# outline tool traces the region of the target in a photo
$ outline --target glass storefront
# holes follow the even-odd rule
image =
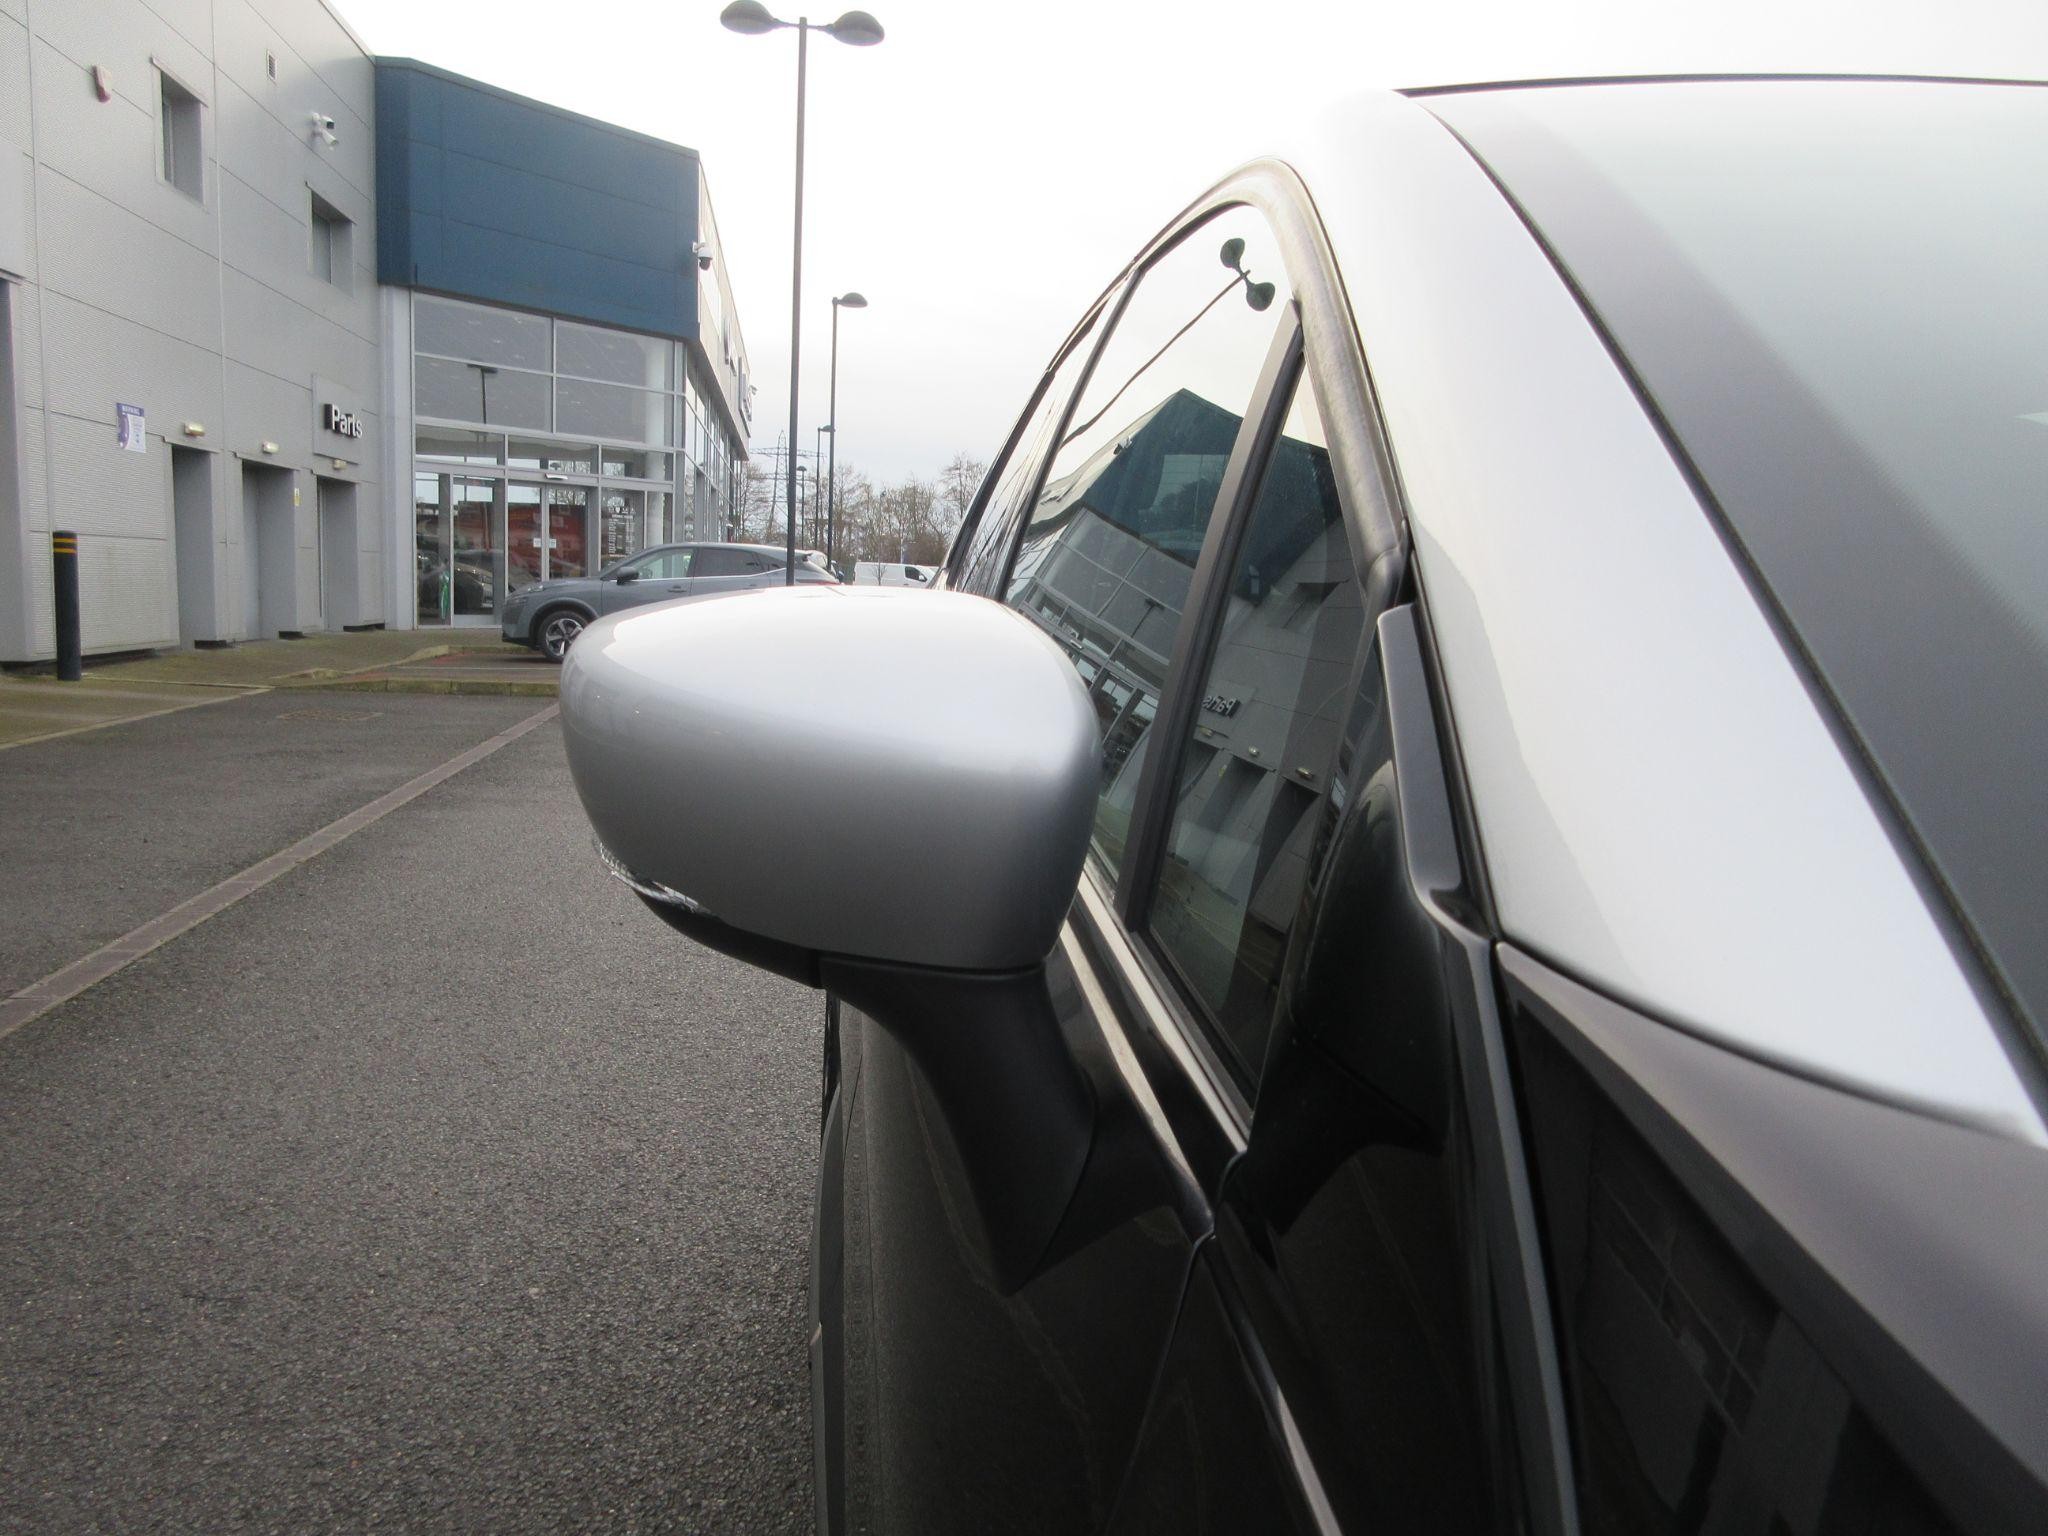
[[[508,594],[541,579],[592,574],[655,543],[724,535],[722,516],[701,529],[700,500],[716,511],[727,505],[726,470],[733,455],[710,428],[688,375],[682,343],[426,295],[414,295],[414,366],[417,622],[424,626],[495,623]]]

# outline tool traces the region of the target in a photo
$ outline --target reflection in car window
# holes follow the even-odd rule
[[[632,564],[632,568],[637,569],[641,580],[668,580],[685,578],[689,573],[692,551],[684,549],[655,552]]]
[[[767,568],[767,561],[755,552],[729,547],[713,547],[700,550],[694,566],[694,574],[699,577],[713,578],[743,575]]]
[[[1192,993],[1210,1013],[1247,1080],[1257,1075],[1263,1056],[1288,935],[1307,883],[1315,811],[1326,790],[1364,627],[1362,598],[1343,524],[1321,421],[1305,378],[1262,480],[1233,568],[1221,626],[1206,671],[1192,735],[1182,746],[1168,846],[1152,905],[1151,929]]]
[[[1145,272],[1075,408],[1019,545],[1006,598],[1042,626],[1071,656],[1095,704],[1104,737],[1103,782],[1092,848],[1096,862],[1114,877],[1121,858],[1151,722],[1182,610],[1224,472],[1281,315],[1290,314],[1275,242],[1258,214],[1235,207],[1204,223]]]
[[[1838,1368],[1664,1162],[1560,1045],[1522,1020],[1516,1055],[1523,1064],[1548,1269],[1551,1275],[1586,1532],[1598,1536],[1731,1530],[1895,1533],[1899,1536],[1952,1536],[1958,1528],[1887,1439]]]
[[[999,469],[1000,478],[986,500],[954,583],[959,589],[991,596],[1005,566],[1024,503],[1051,447],[1050,438],[1094,344],[1092,326],[1070,349],[1036,405],[1032,418],[1018,434],[1013,454]]]

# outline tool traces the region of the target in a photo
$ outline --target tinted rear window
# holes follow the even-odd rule
[[[1709,492],[2037,1034],[2048,1011],[2048,643],[2048,88],[1925,83],[1748,81],[1487,91],[1432,97],[1428,103],[1494,173],[1577,284],[1705,482]]]

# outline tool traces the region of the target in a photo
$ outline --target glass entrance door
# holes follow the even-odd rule
[[[539,580],[591,574],[591,487],[512,480],[507,482],[506,539],[509,584],[513,591]]]
[[[415,474],[416,560],[416,622],[424,626],[490,622],[500,607],[504,593],[501,488],[496,480],[445,473]]]
[[[506,537],[508,584],[511,590],[516,591],[540,581],[545,573],[541,511],[543,487],[534,483],[511,481],[507,485],[507,524]]]
[[[548,536],[544,546],[548,578],[591,575],[590,488],[551,484],[546,488]]]
[[[500,483],[493,480],[458,478],[452,486],[452,544],[450,568],[450,601],[455,622],[494,622],[504,597],[503,519],[499,506]]]

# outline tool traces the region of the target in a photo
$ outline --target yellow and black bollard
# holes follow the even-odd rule
[[[77,532],[59,530],[52,533],[52,544],[57,677],[64,681],[79,681],[82,677],[82,661]]]

